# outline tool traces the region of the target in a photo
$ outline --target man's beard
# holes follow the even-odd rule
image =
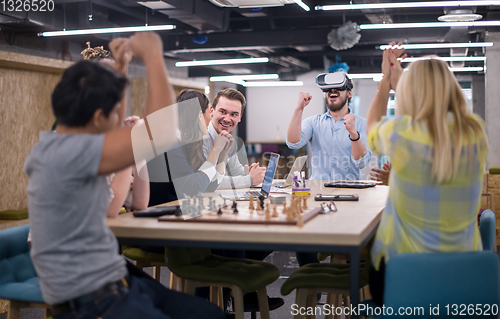
[[[346,95],[344,99],[340,99],[336,104],[330,104],[329,101],[328,97],[325,97],[325,101],[328,108],[331,112],[335,112],[339,111],[343,108],[347,101],[348,100],[347,95]]]

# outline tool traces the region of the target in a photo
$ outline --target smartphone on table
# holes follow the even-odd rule
[[[315,197],[315,201],[357,201],[359,200],[359,196],[354,194],[355,195],[344,195],[338,194],[340,195],[326,194],[317,194]]]

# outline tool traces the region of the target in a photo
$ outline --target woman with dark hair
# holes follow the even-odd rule
[[[203,137],[207,131],[204,114],[209,105],[209,101],[205,94],[195,90],[184,90],[177,97],[179,119],[179,142],[177,146],[148,163],[150,179],[150,206],[161,204],[207,191],[212,191],[216,189],[220,178],[223,172],[225,159],[230,148],[234,141],[230,136],[224,135],[217,136],[214,146],[205,160],[203,153]]]

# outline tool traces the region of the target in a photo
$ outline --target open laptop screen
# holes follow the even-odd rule
[[[269,193],[277,166],[279,158],[278,154],[271,153],[271,155],[269,161],[264,179],[262,186],[262,191],[266,193],[267,194]]]

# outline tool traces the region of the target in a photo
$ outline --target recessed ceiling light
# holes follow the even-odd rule
[[[439,22],[440,21],[448,22],[465,21],[475,21],[481,19],[482,19],[482,15],[478,14],[472,12],[472,10],[453,10],[443,15],[438,17]]]
[[[162,1],[140,1],[138,3],[151,9],[155,10],[172,9],[176,7]]]

